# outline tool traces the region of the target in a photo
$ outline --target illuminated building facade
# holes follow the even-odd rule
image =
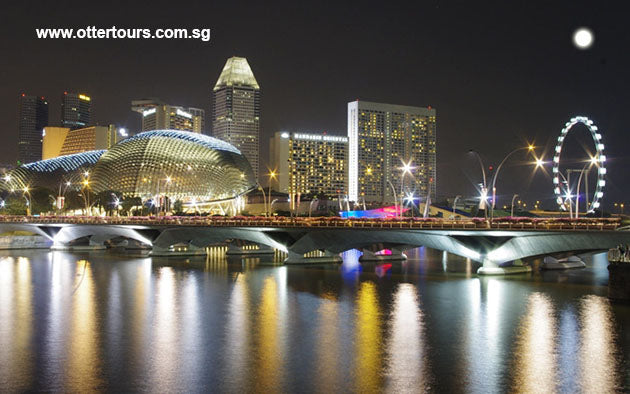
[[[48,103],[44,97],[39,97],[23,94],[19,97],[18,112],[18,161],[21,163],[30,163],[41,159],[42,151],[42,134],[43,128],[47,125],[49,120]]]
[[[44,160],[56,157],[95,150],[105,150],[110,148],[122,138],[114,124],[107,127],[103,126],[94,126],[78,129],[70,130],[69,128],[57,127],[45,127],[43,135],[42,160]]]
[[[83,128],[91,124],[91,114],[92,110],[91,105],[91,97],[85,94],[77,93],[66,92],[62,95],[61,118],[61,125],[72,130],[75,129]]]
[[[249,161],[257,178],[258,178],[259,160],[260,108],[260,101],[261,93],[260,88],[246,59],[239,57],[233,57],[228,59],[213,90],[214,97],[213,106],[213,136],[237,147]]]
[[[250,166],[246,159],[234,146],[206,135],[173,130],[157,130],[141,133],[121,141],[105,153],[94,167],[91,181],[95,192],[114,190],[126,196],[134,196],[148,199],[158,195],[164,195],[173,200],[181,200],[186,204],[200,204],[234,199],[254,188],[256,183]]]
[[[348,138],[344,136],[337,136],[322,134],[298,133],[282,131],[275,133],[270,142],[270,159],[272,167],[277,173],[279,191],[292,195],[301,194],[325,195],[331,199],[347,193],[347,156]]]
[[[256,181],[247,159],[233,146],[223,141],[200,134],[174,130],[157,130],[142,133],[120,141],[107,151],[99,150],[57,157],[24,165],[8,172],[0,186],[10,191],[41,187],[56,190],[70,182],[70,187],[79,188],[89,185],[90,190],[95,193],[113,191],[127,197],[139,197],[144,201],[158,201],[167,197],[170,201],[181,200],[185,207],[195,206],[195,210],[207,210],[215,204],[226,202],[238,202],[244,204],[243,195],[255,187]]]
[[[357,101],[348,103],[348,121],[349,157],[348,176],[349,200],[354,201],[364,200],[370,202],[393,202],[392,186],[399,194],[401,189],[401,167],[403,162],[407,163],[411,162],[412,174],[405,175],[404,191],[424,199],[429,192],[433,199],[436,193],[436,110],[430,107],[426,108]]]
[[[156,98],[151,99],[132,100],[132,110],[142,115],[142,131],[160,130],[164,129],[188,131],[198,133],[202,133],[205,126],[205,112],[203,109],[169,105]]]
[[[105,151],[99,150],[42,160],[23,165],[12,170],[6,173],[2,186],[6,191],[23,190],[25,187],[31,189],[37,187],[44,187],[52,190],[56,190],[63,184],[70,182],[76,187],[80,187],[80,181],[83,180],[85,171],[89,171],[96,163],[101,156]]]

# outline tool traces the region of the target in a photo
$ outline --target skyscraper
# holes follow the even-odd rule
[[[170,129],[203,133],[205,122],[205,110],[191,107],[189,108],[178,106],[169,105],[157,98],[144,99],[133,100],[131,104],[133,111],[142,114],[142,131],[147,131],[165,129]]]
[[[402,189],[404,193],[411,193],[424,200],[428,192],[435,199],[436,187],[436,110],[430,107],[426,108],[357,101],[348,103],[349,172],[349,200],[356,201],[362,196],[366,201],[379,202],[393,202],[394,189],[398,195]],[[405,173],[404,187],[400,188],[403,174],[402,167],[404,163],[412,165],[411,174]]]
[[[237,147],[249,161],[257,179],[259,171],[259,145],[260,123],[260,99],[261,93],[260,88],[246,59],[239,57],[231,57],[227,61],[213,90],[214,95],[213,110],[213,135]]]
[[[42,133],[44,128],[48,123],[48,103],[44,97],[31,96],[24,94],[19,97],[18,113],[19,117],[18,122],[18,161],[23,164],[41,160],[42,154]]]
[[[62,97],[61,118],[62,127],[68,128],[72,130],[82,128],[91,125],[91,97],[84,94],[65,92]]]
[[[292,195],[301,194],[324,195],[331,198],[347,194],[347,152],[348,138],[344,136],[335,136],[322,133],[314,134],[313,133],[276,132],[270,143],[270,162],[277,175],[277,182],[278,190]]]

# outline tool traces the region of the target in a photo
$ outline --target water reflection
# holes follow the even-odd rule
[[[554,392],[556,388],[556,372],[558,368],[554,349],[556,328],[554,316],[554,309],[551,301],[548,296],[540,293],[533,293],[528,297],[526,314],[522,319],[518,332],[515,352],[516,360],[514,367],[515,375],[513,388],[517,392],[527,393],[540,392],[545,393]]]
[[[178,323],[179,315],[177,305],[177,300],[176,283],[174,270],[170,267],[161,267],[158,272],[156,282],[155,308],[156,307],[155,323],[151,331],[155,332],[155,338],[152,344],[154,351],[154,355],[152,359],[154,363],[152,381],[154,384],[153,391],[176,391],[176,384],[178,377],[178,368],[177,357],[174,357],[174,351],[179,350],[178,341]]]
[[[428,388],[426,352],[424,340],[424,328],[422,320],[422,314],[419,306],[417,290],[413,284],[399,284],[394,297],[393,309],[390,316],[389,337],[387,343],[387,381],[386,388],[388,392],[395,393],[424,391]]]
[[[324,299],[318,308],[317,319],[320,322],[317,330],[317,380],[318,392],[325,393],[338,392],[339,368],[340,347],[339,338],[339,320],[338,316],[339,310],[338,304],[334,295],[329,295],[323,294]]]
[[[7,368],[0,368],[0,387],[2,382],[14,382],[18,392],[28,388],[30,374],[33,367],[33,355],[31,351],[32,319],[32,288],[31,267],[28,259],[21,257],[14,259],[10,257],[0,259],[0,357],[0,366],[7,366]]]
[[[614,338],[615,326],[609,302],[604,298],[596,296],[586,296],[581,301],[580,317],[582,325],[580,341],[580,357],[581,363],[580,370],[581,374],[580,385],[582,392],[591,393],[612,393],[618,390],[618,368],[615,349]]]
[[[376,285],[372,282],[362,282],[359,289],[356,302],[356,336],[355,365],[356,387],[358,392],[373,392],[377,391],[381,384],[381,379],[380,375],[381,367],[381,350],[382,344],[380,314],[380,309],[376,289]]]
[[[249,317],[251,313],[250,308],[247,280],[245,274],[239,274],[231,291],[228,303],[229,303],[227,322],[225,332],[226,342],[225,347],[226,365],[227,363],[226,376],[229,387],[234,388],[234,392],[243,392],[247,389],[245,385],[246,381],[245,377],[250,376],[250,370],[248,362],[249,351],[251,347],[250,340],[250,335],[251,329]]]
[[[100,331],[96,329],[100,323],[100,317],[95,309],[97,305],[95,293],[96,292],[91,264],[86,260],[80,260],[75,263],[76,281],[72,298],[72,307],[67,374],[68,378],[66,385],[69,391],[78,392],[85,392],[94,390],[102,384],[101,366],[101,358],[98,352],[100,337]]]
[[[346,252],[343,265],[268,267],[253,259],[227,259],[218,253],[207,258],[135,259],[95,254],[20,252],[0,259],[0,391],[18,392],[41,391],[177,391],[281,392],[285,391],[332,392],[418,392],[434,390],[440,392],[612,392],[622,390],[628,347],[623,328],[630,326],[630,314],[625,306],[611,306],[605,298],[587,294],[601,292],[601,287],[584,285],[594,274],[576,272],[563,277],[569,284],[538,281],[541,276],[526,278],[466,278],[463,258],[455,275],[449,258],[445,271],[444,253],[425,250],[408,254],[422,259],[400,263],[364,265],[358,262],[359,251]]]
[[[256,379],[257,385],[262,392],[279,392],[282,386],[282,365],[283,361],[280,349],[280,339],[278,333],[278,298],[277,284],[273,277],[267,277],[264,281],[258,313],[258,335]]]

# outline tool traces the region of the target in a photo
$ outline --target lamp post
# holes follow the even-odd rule
[[[514,194],[511,202],[511,212],[510,216],[513,217],[514,215],[514,205],[515,199],[519,196],[518,194]]]
[[[531,152],[535,149],[533,145],[529,145],[526,147],[522,147],[515,149],[506,155],[504,159],[500,163],[495,172],[492,179],[492,191],[491,214],[491,221],[493,218],[494,209],[496,201],[496,181],[501,168],[508,159],[510,157],[514,154],[522,150],[527,150]]]
[[[28,187],[24,187],[23,192],[23,197],[25,198],[26,202],[26,212],[27,216],[30,216],[31,214],[31,197],[30,192]]]
[[[578,178],[576,194],[575,213],[575,219],[579,218],[579,203],[580,189],[581,181],[585,172],[588,166],[589,171],[592,165],[597,165],[598,161],[598,155],[597,155],[593,157],[592,157],[583,167]],[[588,214],[588,200],[586,200],[587,202],[586,210]],[[588,189],[586,192],[588,193]]]
[[[469,153],[474,154],[477,159],[481,169],[483,179],[483,183],[481,185],[481,198],[479,208],[483,207],[484,213],[485,218],[487,218],[487,181],[484,164],[478,152],[474,150],[469,150]]]
[[[416,168],[412,166],[412,161],[410,158],[409,162],[405,162],[401,160],[402,161],[402,165],[403,166],[398,169],[401,170],[401,178],[400,201],[400,205],[401,209],[400,212],[400,216],[402,219],[403,212],[402,212],[404,205],[404,182],[405,176],[408,172],[411,176],[412,174],[412,170]]]
[[[265,192],[261,185],[258,182],[257,184],[258,188],[261,192],[263,196],[263,207],[264,205],[265,216],[268,216],[267,208],[267,204]]]
[[[456,206],[457,202],[461,197],[461,195],[456,195],[456,197],[454,199],[452,208],[453,212],[453,218],[455,218],[456,210]]]
[[[389,179],[387,182],[390,186],[394,195],[394,206],[398,217],[398,203],[396,191],[391,181]],[[402,214],[402,206],[401,208],[401,216]]]
[[[277,177],[277,173],[275,169],[274,170],[270,170],[268,174],[266,175],[270,178],[268,178],[269,196],[269,207],[268,211],[270,215],[271,212],[271,202],[272,184],[272,180],[276,179]]]

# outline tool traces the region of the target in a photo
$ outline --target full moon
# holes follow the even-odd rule
[[[593,34],[591,30],[587,28],[579,28],[574,32],[573,37],[573,41],[575,46],[579,49],[585,50],[589,48],[593,45],[594,38]]]

